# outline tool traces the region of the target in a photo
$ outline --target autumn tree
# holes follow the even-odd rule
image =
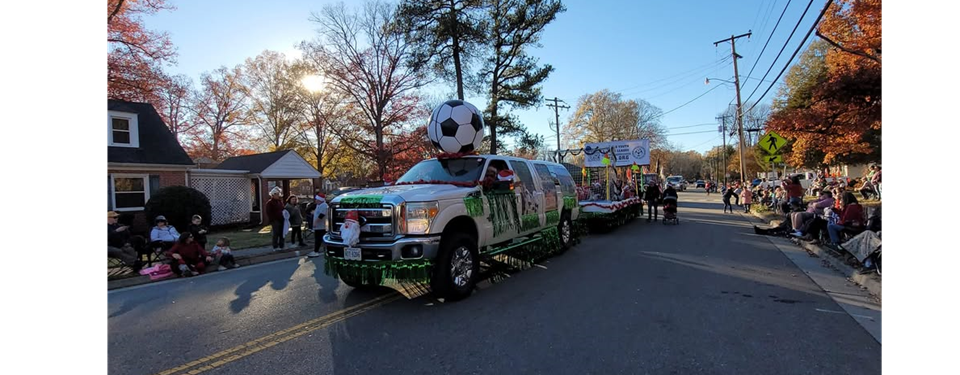
[[[159,90],[164,84],[163,66],[176,63],[176,50],[171,42],[167,33],[149,30],[144,27],[142,16],[151,15],[164,10],[173,10],[173,6],[167,5],[165,0],[108,0],[107,39],[108,45],[107,68],[108,98],[142,102],[157,103]]]
[[[598,142],[606,142],[618,140],[651,139],[651,149],[667,146],[665,139],[665,131],[657,120],[642,120],[641,111],[648,113],[659,113],[659,109],[646,103],[642,106],[637,100],[624,100],[621,94],[604,89],[596,93],[581,96],[578,100],[575,112],[563,130],[564,138],[568,140],[568,146],[575,148],[582,147],[583,143]]]
[[[327,82],[327,86],[348,98],[348,123],[333,130],[343,145],[376,162],[379,179],[385,179],[392,156],[412,146],[393,141],[410,130],[412,122],[422,122],[424,114],[418,105],[417,90],[427,84],[423,73],[406,64],[412,52],[403,35],[396,27],[394,10],[389,4],[374,1],[365,3],[359,12],[350,11],[342,4],[325,6],[321,12],[313,14],[311,20],[319,26],[319,36],[316,40],[302,44],[307,54],[320,69]]]
[[[881,141],[881,20],[880,1],[841,0],[832,6],[816,32],[821,39],[812,43],[796,65],[791,68],[775,100],[768,127],[792,141],[784,148],[789,164],[817,169],[834,164],[856,164],[879,160]]]
[[[279,150],[296,148],[300,130],[300,124],[303,117],[302,101],[300,95],[300,77],[296,77],[293,67],[284,54],[273,51],[265,51],[255,57],[246,59],[243,68],[243,86],[247,91],[250,105],[248,117],[268,142],[270,150]]]
[[[222,66],[212,72],[202,73],[200,81],[201,87],[194,97],[192,113],[199,130],[193,140],[194,145],[188,150],[193,158],[202,157],[207,157],[216,161],[221,161],[227,157],[237,155],[240,151],[241,141],[249,137],[244,128],[249,124],[249,110],[247,92],[242,83],[242,71],[239,66],[231,69]]]
[[[196,126],[196,122],[192,121],[191,114],[192,102],[194,94],[193,89],[193,83],[191,79],[184,75],[176,75],[171,77],[165,77],[163,83],[159,88],[156,108],[164,122],[168,127],[175,137],[179,139],[186,134],[189,134]]]
[[[345,115],[345,99],[340,93],[325,86],[323,77],[317,74],[321,69],[311,63],[312,59],[308,57],[298,61],[292,67],[294,77],[301,77],[301,81],[298,87],[297,96],[302,113],[303,121],[299,132],[300,142],[305,147],[316,167],[321,173],[321,181],[333,173],[331,163],[332,157],[331,153],[337,143],[332,128],[343,126]]]
[[[442,79],[455,82],[458,100],[464,100],[464,78],[469,72],[470,63],[478,56],[472,51],[479,50],[484,38],[484,28],[480,11],[483,6],[483,0],[405,0],[400,3],[397,15],[398,28],[405,34],[407,44],[413,46],[409,60],[414,69],[429,68]]]
[[[479,81],[485,87],[489,102],[484,113],[485,123],[490,129],[490,154],[496,154],[499,146],[498,133],[524,136],[526,129],[518,121],[514,121],[506,112],[503,107],[517,109],[528,108],[541,102],[541,85],[553,70],[551,65],[539,65],[538,59],[529,54],[529,48],[538,47],[544,28],[566,9],[559,0],[488,0],[486,11],[487,35],[485,60],[478,75]]]

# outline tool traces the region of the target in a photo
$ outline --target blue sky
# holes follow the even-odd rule
[[[733,79],[729,43],[713,46],[715,41],[752,31],[752,37],[737,39],[740,75],[743,81],[756,62],[754,73],[743,84],[742,96],[745,100],[758,84],[807,6],[807,1],[791,1],[785,15],[758,63],[757,58],[788,0],[698,1],[648,1],[566,0],[567,11],[545,29],[541,47],[530,52],[542,62],[552,64],[556,70],[543,85],[544,97],[558,97],[574,107],[579,96],[605,89],[620,92],[627,98],[644,99],[668,112],[662,119],[671,143],[701,152],[721,143],[715,118],[736,97],[733,85],[716,82],[706,85],[703,78]],[[315,0],[259,1],[169,0],[178,9],[145,18],[147,28],[169,33],[179,52],[178,65],[168,68],[170,72],[188,75],[196,81],[201,73],[223,65],[233,66],[268,49],[296,55],[295,43],[315,37],[315,27],[309,20],[310,13],[333,1]],[[516,112],[528,129],[545,136],[548,145],[555,147],[556,139],[549,124],[554,119],[553,108],[542,107]],[[767,80],[771,81],[782,68],[824,5],[817,1],[810,8]],[[484,105],[482,97],[467,97],[481,109]],[[561,112],[561,123],[574,112],[572,108]],[[776,92],[776,87],[762,101],[769,103]],[[761,95],[769,83],[763,83],[753,100]],[[437,93],[455,91],[452,85]],[[346,1],[357,5],[361,1]]]

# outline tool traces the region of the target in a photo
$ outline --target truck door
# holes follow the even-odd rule
[[[516,191],[487,190],[483,196],[483,208],[484,214],[476,220],[482,231],[489,235],[480,237],[491,239],[483,244],[485,245],[496,244],[517,237],[521,229],[510,224],[514,222],[512,215],[520,215],[522,211],[520,204],[520,196]],[[484,169],[482,180],[497,180],[497,174],[504,170],[512,170],[504,159],[495,157],[490,157]],[[517,212],[512,212],[515,205]],[[491,212],[492,206],[496,212]]]
[[[521,228],[520,233],[525,234],[533,232],[540,229],[542,225],[544,195],[542,190],[537,185],[539,178],[534,176],[530,169],[528,162],[520,160],[510,160],[510,164],[519,182],[516,186],[515,190],[517,194],[521,221]]]

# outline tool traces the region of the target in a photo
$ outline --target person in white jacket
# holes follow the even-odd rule
[[[314,208],[312,225],[314,232],[314,248],[313,252],[309,253],[307,257],[318,257],[323,254],[320,251],[324,236],[326,232],[327,224],[327,212],[329,207],[325,200],[325,196],[318,193],[315,197],[316,208]]]

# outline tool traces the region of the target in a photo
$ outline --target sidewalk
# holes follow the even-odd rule
[[[821,258],[824,262],[824,266],[834,269],[861,287],[877,297],[882,299],[882,278],[874,272],[866,274],[860,274],[857,269],[847,264],[842,256],[838,253],[828,248],[817,245],[811,242],[800,240],[795,238],[790,240],[795,243],[812,255]],[[753,215],[764,223],[773,226],[778,225],[782,220],[778,215],[767,212],[761,213],[750,211]]]
[[[283,259],[292,258],[300,256],[304,256],[313,250],[313,244],[309,242],[306,246],[298,247],[285,247],[284,250],[275,252],[272,247],[268,246],[233,250],[236,261],[241,267]],[[108,290],[116,289],[150,283],[155,281],[150,280],[149,276],[139,275],[112,280],[108,280]],[[216,266],[207,268],[207,274],[218,272]],[[175,279],[177,277],[170,277],[159,281]]]

